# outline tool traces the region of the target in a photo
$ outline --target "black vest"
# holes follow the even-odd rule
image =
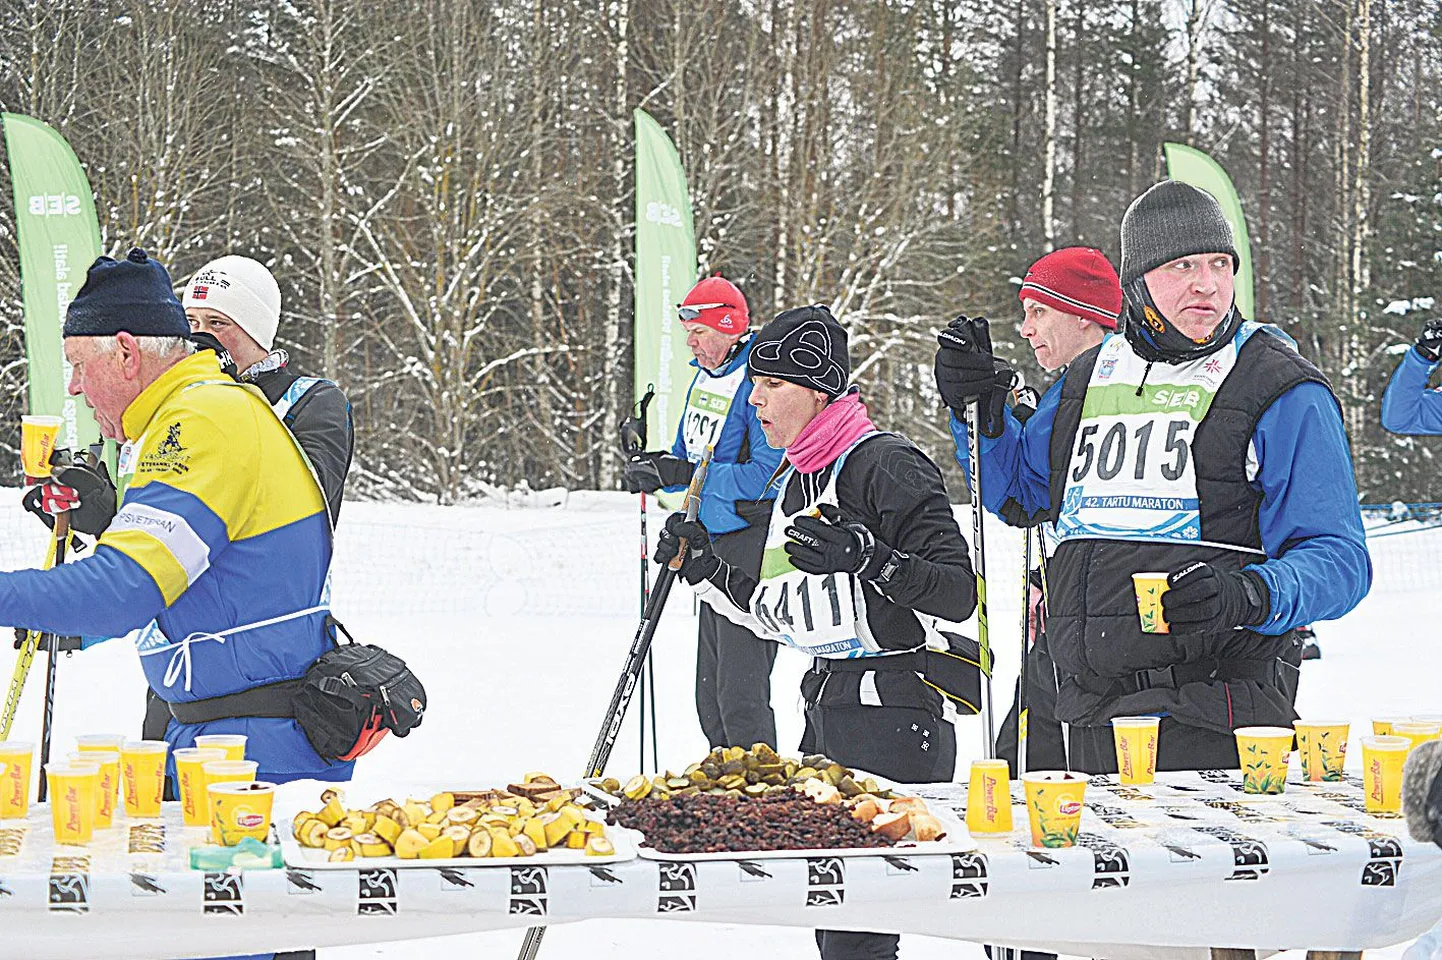
[[[1048,566],[1048,641],[1059,677],[1056,719],[1080,725],[1104,725],[1111,717],[1166,712],[1185,723],[1224,732],[1246,724],[1285,725],[1294,719],[1295,665],[1300,662],[1300,643],[1294,635],[1265,636],[1246,629],[1183,637],[1141,633],[1131,573],[1147,571],[1173,571],[1192,561],[1204,561],[1225,572],[1264,560],[1258,517],[1262,496],[1246,478],[1247,448],[1261,416],[1278,397],[1303,381],[1330,386],[1320,371],[1279,338],[1258,330],[1243,344],[1233,369],[1223,382],[1191,441],[1203,540],[1249,548],[1257,553],[1211,546],[1086,539],[1063,541]],[[1067,369],[1050,440],[1050,489],[1053,520],[1058,516],[1086,394],[1100,347],[1082,353]],[[1168,685],[1164,677],[1138,678],[1138,672],[1222,660],[1219,680],[1228,680],[1227,661],[1238,668],[1233,682],[1195,680]],[[1276,681],[1257,680],[1240,667],[1272,663],[1281,657]]]

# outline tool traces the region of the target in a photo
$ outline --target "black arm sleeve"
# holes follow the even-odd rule
[[[854,505],[861,515],[848,518],[863,522],[880,542],[908,556],[884,584],[873,584],[890,602],[953,622],[965,621],[975,609],[975,580],[966,543],[950,506],[941,472],[925,454],[904,438],[884,435],[862,445],[851,455],[854,467],[842,472],[837,497],[843,505]]]
[[[354,438],[350,404],[340,388],[330,383],[320,383],[310,389],[292,411],[291,428],[296,439],[310,461],[320,482],[334,524],[338,519],[346,478],[353,458]]]

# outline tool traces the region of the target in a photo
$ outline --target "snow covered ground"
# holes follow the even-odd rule
[[[461,508],[348,502],[342,515],[335,571],[335,612],[358,638],[379,642],[411,663],[427,687],[431,703],[424,725],[404,741],[391,739],[359,764],[356,795],[392,790],[406,781],[445,778],[501,782],[538,768],[564,779],[582,771],[638,621],[638,519],[636,498],[621,493],[580,493],[523,499],[557,506],[522,506],[499,501]],[[1370,597],[1343,621],[1318,625],[1324,660],[1305,664],[1298,707],[1304,717],[1348,719],[1360,731],[1374,714],[1442,713],[1435,647],[1435,599],[1442,590],[1442,529],[1379,537],[1373,542],[1376,579]],[[593,921],[549,930],[544,956],[621,960],[675,941],[697,960],[738,956],[815,956],[809,930],[707,926],[661,927],[659,921]],[[81,733],[138,731],[143,698],[142,674],[128,643],[110,643],[59,662],[54,736],[60,744]],[[680,769],[707,751],[692,705],[695,627],[692,597],[683,585],[674,592],[653,646],[661,764]],[[992,635],[1000,664],[995,688],[1001,711],[1009,704],[1019,652],[1020,536],[989,519],[987,526]],[[517,930],[489,934],[322,950],[323,960],[428,960],[434,956],[512,956],[522,937]],[[39,524],[20,510],[16,492],[0,490],[0,570],[35,565],[44,543]],[[772,679],[781,746],[795,748],[802,728],[797,689],[806,664],[798,654],[782,649]],[[901,952],[909,960],[983,957],[980,947],[934,938],[906,937]],[[638,770],[637,700],[612,757],[609,772],[622,778]],[[39,740],[42,685],[38,668],[22,704],[13,737]],[[959,726],[959,772],[981,752],[980,722],[970,717]],[[968,507],[957,508],[963,531],[972,529]],[[1403,945],[1367,956],[1400,958]],[[654,512],[650,524],[653,540],[665,513]]]

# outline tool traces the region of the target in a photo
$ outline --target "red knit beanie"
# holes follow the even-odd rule
[[[742,334],[749,328],[749,311],[746,299],[739,289],[731,281],[719,276],[711,276],[703,279],[694,286],[678,307],[689,307],[695,305],[713,305],[699,311],[699,315],[691,319],[682,318],[684,322],[695,322],[727,334]]]
[[[1116,329],[1123,298],[1117,273],[1109,261],[1099,250],[1083,247],[1069,247],[1054,251],[1035,262],[1028,270],[1019,293],[1020,301],[1032,299],[1070,315],[1074,315],[1096,323],[1109,330]]]

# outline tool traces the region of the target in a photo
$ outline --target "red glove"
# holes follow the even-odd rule
[[[47,481],[41,485],[40,501],[42,510],[53,517],[64,511],[77,509],[80,504],[80,495],[75,488],[52,481]]]

